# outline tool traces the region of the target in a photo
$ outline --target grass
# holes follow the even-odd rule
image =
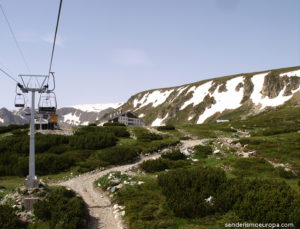
[[[191,134],[201,139],[206,138],[216,138],[220,136],[230,136],[237,131],[233,130],[235,129],[231,129],[230,124],[231,123],[207,123],[209,124],[195,125],[185,125],[179,126],[180,129],[184,129],[185,130]]]

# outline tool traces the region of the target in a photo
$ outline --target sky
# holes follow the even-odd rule
[[[300,65],[300,0],[137,0],[64,0],[62,10],[52,69],[56,77],[56,94],[59,107],[86,104],[125,102],[133,95],[144,90],[182,85],[214,77]],[[7,71],[16,78],[21,74],[46,74],[49,68],[51,51],[59,4],[59,0],[0,0],[29,67],[27,68],[15,44],[12,36],[0,10],[0,67]],[[0,73],[0,107],[14,108],[15,82]]]

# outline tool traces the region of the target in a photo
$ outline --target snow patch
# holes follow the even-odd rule
[[[82,125],[87,126],[89,123],[89,121],[86,121],[81,124]]]
[[[189,116],[188,119],[189,122],[192,118],[193,120],[193,116]]]
[[[141,114],[137,117],[142,118],[146,115],[145,114]]]
[[[284,87],[280,92],[278,96],[274,98],[270,98],[267,96],[263,97],[263,94],[262,96],[261,92],[263,88],[265,76],[269,73],[262,73],[260,74],[254,75],[251,79],[254,86],[253,91],[250,98],[255,105],[261,105],[260,109],[261,108],[262,109],[268,106],[277,106],[281,105],[290,99],[293,95],[285,96],[283,95],[286,88]],[[292,91],[292,94],[298,91],[299,91],[300,88],[297,89]]]
[[[209,93],[209,89],[210,89],[212,85],[212,81],[210,81],[201,85],[196,88],[195,86],[191,87],[188,91],[187,94],[192,91],[194,91],[192,98],[188,100],[181,106],[180,110],[181,110],[185,109],[188,105],[193,104],[193,106],[194,106],[202,102],[206,95],[207,96]]]
[[[4,123],[4,119],[0,118],[0,123]]]
[[[100,112],[106,109],[111,108],[115,109],[121,106],[124,103],[109,103],[105,104],[85,104],[72,106],[73,108],[78,109],[85,112]]]
[[[150,125],[153,126],[161,126],[162,125],[164,120],[168,117],[168,115],[167,113],[165,117],[161,119],[162,118],[158,118]]]
[[[63,118],[64,122],[77,125],[80,123],[80,116],[81,115],[77,116],[74,114],[70,113],[68,114],[63,116]]]
[[[245,77],[241,76],[240,76],[227,81],[226,84],[227,91],[225,92],[218,92],[220,85],[216,88],[214,92],[211,96],[215,99],[216,103],[212,105],[211,106],[210,108],[206,108],[204,112],[199,118],[196,124],[200,124],[204,122],[205,120],[213,115],[218,112],[222,112],[227,109],[235,109],[241,106],[241,101],[243,97],[244,91],[243,87],[238,90],[240,91],[236,91],[236,88],[238,84],[243,83]]]
[[[188,88],[188,86],[184,87],[181,87],[177,89],[177,94],[171,102],[173,102],[182,92]]]
[[[293,76],[300,76],[300,69],[298,70],[293,71],[280,74],[281,77],[286,76],[290,77]]]
[[[148,105],[148,104],[152,103],[152,107],[156,107],[161,104],[165,102],[165,101],[174,90],[175,89],[170,89],[172,90],[167,90],[162,92],[157,90],[154,91],[150,93],[144,95],[142,99],[139,101],[134,101],[134,104],[141,104],[141,106],[139,108],[139,109],[143,107]]]

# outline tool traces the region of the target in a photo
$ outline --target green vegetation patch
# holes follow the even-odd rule
[[[84,228],[84,220],[86,217],[84,202],[81,198],[76,196],[74,192],[66,189],[63,187],[59,187],[61,188],[54,189],[44,200],[39,202],[34,205],[34,213],[37,218],[43,221],[48,223],[50,228],[80,228]]]

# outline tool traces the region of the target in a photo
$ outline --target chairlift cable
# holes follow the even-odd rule
[[[28,62],[27,62],[20,46],[13,31],[5,12],[3,7],[0,3],[0,7],[3,15],[7,24],[11,34],[13,38],[19,52],[26,67],[29,72],[30,74],[31,72],[31,71],[29,67]]]
[[[63,0],[60,0],[59,10],[58,14],[56,27],[55,32],[54,40],[53,44],[51,57],[50,61],[49,74],[50,76],[52,65],[53,59],[55,47],[57,34],[59,23],[61,11],[62,5]],[[48,80],[49,82],[49,78],[48,76]]]
[[[17,83],[19,83],[16,79],[9,74],[7,72],[0,68],[0,71],[3,73],[8,77]]]

